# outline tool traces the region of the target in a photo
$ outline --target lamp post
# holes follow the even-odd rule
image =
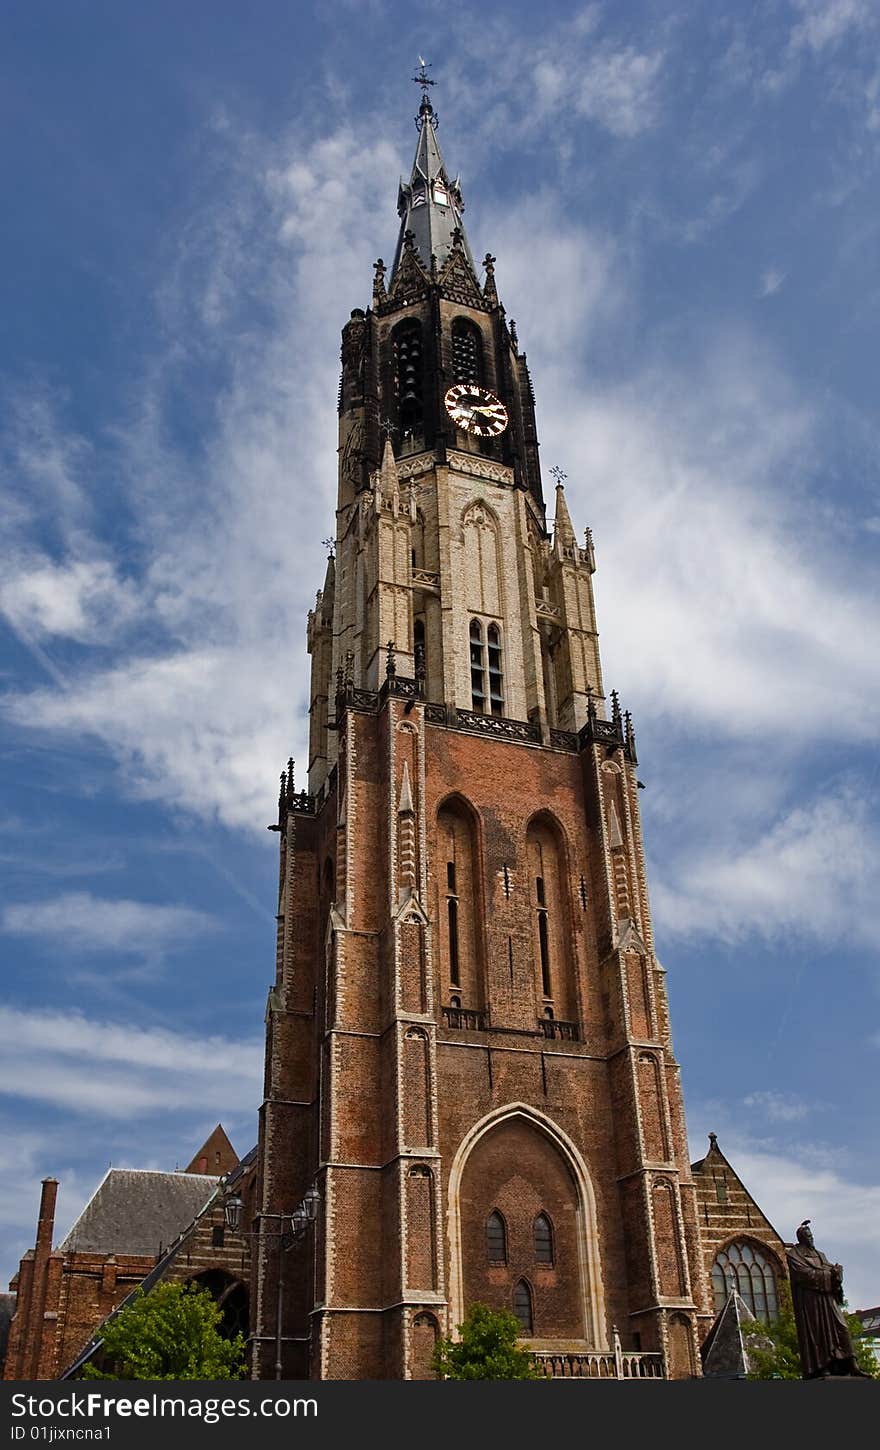
[[[312,1184],[307,1190],[302,1200],[290,1213],[266,1214],[260,1217],[277,1219],[281,1222],[277,1234],[269,1235],[279,1239],[278,1287],[276,1309],[276,1331],[275,1380],[282,1379],[282,1333],[285,1283],[284,1278],[285,1254],[292,1246],[303,1238],[307,1229],[316,1219],[321,1196],[317,1186]],[[243,1203],[238,1193],[232,1193],[224,1200],[224,1216],[226,1225],[232,1233],[241,1234]],[[289,1221],[290,1228],[285,1230],[285,1220]]]

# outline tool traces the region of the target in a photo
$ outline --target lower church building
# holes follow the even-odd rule
[[[491,253],[478,268],[465,233],[460,182],[446,167],[424,72],[415,161],[398,194],[399,234],[392,266],[376,261],[370,307],[354,309],[342,330],[336,539],[307,629],[311,666],[309,755],[306,788],[296,789],[292,761],[282,775],[277,822],[280,868],[276,970],[266,1015],[265,1093],[246,1187],[214,1181],[207,1227],[224,1232],[223,1254],[247,1255],[249,1356],[255,1379],[427,1379],[434,1347],[477,1302],[509,1310],[549,1376],[683,1378],[701,1373],[700,1347],[733,1288],[757,1317],[772,1318],[786,1269],[783,1244],[717,1147],[689,1164],[680,1076],[670,1030],[665,975],[654,951],[640,819],[634,723],[603,683],[593,592],[594,542],[574,529],[558,468],[551,515],[544,496],[532,378],[514,326],[499,299]],[[71,1367],[47,1355],[28,1372],[62,1373]],[[554,286],[536,259],[535,285]]]

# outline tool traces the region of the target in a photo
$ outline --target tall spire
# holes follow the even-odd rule
[[[401,178],[398,199],[398,213],[401,219],[400,232],[391,275],[396,273],[403,251],[405,234],[411,231],[414,245],[424,266],[430,268],[432,255],[440,268],[453,249],[456,229],[461,233],[461,244],[476,276],[476,270],[464,230],[462,218],[464,207],[458,177],[450,178],[437,138],[438,118],[429,98],[429,88],[435,84],[427,75],[427,63],[419,56],[420,70],[412,79],[422,87],[422,97],[416,122],[419,134],[411,175],[408,183]]]

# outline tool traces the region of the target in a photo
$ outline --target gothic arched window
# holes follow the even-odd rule
[[[476,619],[471,619],[469,633],[472,706],[475,712],[483,713],[485,708],[485,680],[484,657],[483,628],[481,622]]]
[[[444,804],[438,814],[436,887],[438,922],[437,942],[439,971],[444,980],[442,990],[447,1001],[452,995],[458,998],[457,1006],[466,1011],[480,1011],[485,1003],[482,966],[479,849],[475,821],[470,810],[460,800],[452,799]]]
[[[716,1255],[711,1272],[716,1314],[723,1307],[731,1291],[735,1289],[757,1319],[773,1322],[778,1316],[777,1276],[770,1258],[755,1244],[742,1240],[729,1244]]]
[[[514,1288],[513,1297],[513,1311],[520,1325],[520,1334],[530,1336],[533,1332],[533,1318],[532,1295],[530,1287],[525,1280],[520,1280]]]
[[[534,1221],[533,1230],[535,1259],[537,1263],[552,1266],[555,1260],[552,1224],[548,1216],[541,1212]]]
[[[488,1263],[493,1264],[507,1264],[507,1237],[505,1220],[497,1210],[493,1210],[489,1215],[486,1221],[486,1248]]]
[[[477,712],[503,716],[504,710],[503,668],[501,634],[498,625],[491,623],[486,630],[484,643],[483,625],[479,619],[471,619],[469,637],[472,707]]]
[[[471,322],[460,317],[453,323],[452,332],[453,374],[456,383],[480,383],[482,379],[482,341],[479,329]]]
[[[423,357],[421,327],[417,319],[409,319],[394,330],[394,372],[401,440],[409,433],[421,431],[423,419]]]
[[[504,706],[502,656],[500,629],[496,624],[490,624],[487,629],[487,650],[489,695],[491,714],[503,716]]]
[[[558,821],[542,811],[528,826],[526,839],[529,889],[532,923],[532,943],[538,1016],[571,1024],[578,1019],[578,998],[575,963],[572,953],[568,917],[568,884],[565,848]],[[552,1009],[552,1018],[547,1018],[547,1007]]]

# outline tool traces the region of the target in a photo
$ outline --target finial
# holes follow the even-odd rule
[[[488,275],[494,273],[494,265],[497,259],[497,258],[488,252],[487,253],[483,260],[483,266]]]
[[[592,687],[589,683],[587,686],[587,703],[588,719],[592,721],[596,719],[596,707]]]
[[[551,475],[553,476],[556,482],[556,487],[564,487],[564,481],[568,476],[566,472],[558,465],[554,465],[550,470]]]
[[[463,245],[463,233],[461,228],[456,225],[451,234],[451,238],[453,249],[457,250],[461,250]]]
[[[288,761],[287,772],[287,795],[288,799],[292,799],[294,792],[294,762],[291,756]]]
[[[351,649],[347,649],[345,656],[345,666],[344,679],[346,684],[352,682],[353,676],[354,653]]]
[[[409,251],[413,250],[415,242],[415,234],[413,230],[408,228],[404,231],[403,240],[404,250]]]
[[[336,680],[337,694],[342,693],[344,682],[344,676],[341,664],[337,669],[336,674]]]
[[[374,265],[373,295],[374,303],[385,298],[386,294],[385,280],[386,268],[383,259],[380,257]]]
[[[426,116],[433,116],[433,108],[429,99],[429,90],[437,83],[428,76],[427,72],[431,65],[419,54],[419,70],[411,79],[420,86],[422,91],[419,114],[416,118],[416,125],[420,130]]]
[[[335,539],[327,538],[322,541],[322,546],[328,550],[328,555],[330,559],[334,558],[335,544]]]
[[[612,706],[612,720],[615,726],[620,730],[622,719],[619,700],[619,696],[617,690],[612,690],[611,694]]]
[[[509,328],[511,339],[515,348],[518,349],[518,338],[515,320],[511,318],[509,324]]]
[[[395,650],[395,644],[393,640],[388,640],[387,645],[386,677],[391,678],[396,675]]]
[[[718,1142],[717,1138],[717,1134],[714,1132],[710,1132],[708,1136],[709,1136],[710,1149],[717,1149]]]
[[[283,812],[286,796],[286,772],[282,770],[280,777],[280,785],[278,805],[279,809],[279,819]]]

